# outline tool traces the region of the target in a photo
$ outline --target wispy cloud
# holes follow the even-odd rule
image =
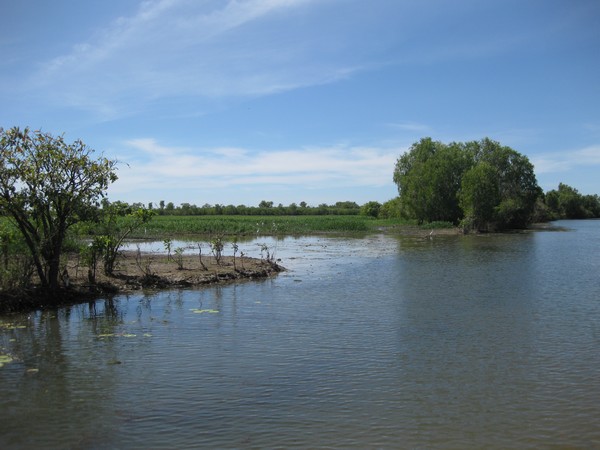
[[[301,40],[292,32],[286,31],[295,14],[325,4],[331,0],[231,0],[223,2],[192,2],[184,0],[145,1],[134,16],[119,18],[85,42],[76,44],[69,54],[59,56],[47,62],[29,83],[53,93],[56,100],[71,106],[98,112],[108,117],[148,107],[153,102],[169,97],[182,98],[211,98],[225,96],[247,96],[271,94],[303,86],[328,83],[346,77],[360,68],[356,64],[329,59],[317,39],[304,36]]]
[[[533,156],[531,160],[535,167],[536,172],[540,174],[551,173],[565,172],[580,166],[591,166],[600,165],[600,145],[594,145],[583,148],[559,153],[552,153]]]
[[[122,166],[120,170],[122,177],[111,190],[116,193],[155,187],[187,189],[262,185],[268,189],[268,185],[309,188],[320,188],[350,186],[368,186],[377,187],[391,184],[392,172],[397,156],[406,149],[388,148],[335,146],[331,147],[314,147],[264,152],[255,152],[242,148],[221,148],[199,149],[163,146],[153,139],[136,139],[127,141],[123,150],[125,154],[137,156],[122,159],[130,166]]]
[[[400,121],[398,122],[388,123],[387,126],[396,129],[404,131],[413,132],[424,133],[428,133],[433,131],[431,127],[425,124],[416,122],[408,121]]]

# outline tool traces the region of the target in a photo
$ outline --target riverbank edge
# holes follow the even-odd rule
[[[16,291],[0,292],[0,315],[56,308],[93,301],[99,298],[108,297],[144,290],[161,290],[181,288],[189,288],[256,280],[268,278],[286,270],[275,261],[246,257],[237,259],[241,267],[237,267],[230,257],[223,257],[223,264],[216,264],[213,257],[207,256],[202,257],[210,268],[204,269],[203,276],[190,279],[178,275],[189,272],[190,262],[194,257],[186,255],[183,261],[184,268],[177,276],[161,274],[140,274],[134,275],[118,272],[112,277],[102,277],[97,283],[90,283],[83,280],[73,280],[68,287],[62,287],[52,295],[42,290],[38,285],[34,284],[29,288]],[[429,232],[424,227],[402,225],[379,227],[376,231],[380,233],[398,233],[416,236],[426,239],[436,236],[465,235],[464,231],[458,227],[439,228],[433,229]],[[524,230],[512,230],[512,232],[565,231],[563,227],[557,226],[551,223],[536,223]],[[121,261],[134,258],[134,251],[123,252]],[[311,233],[326,236],[340,234],[336,232]],[[168,260],[168,255],[157,255],[164,260]],[[144,257],[158,257],[145,253]]]
[[[63,279],[59,289],[51,293],[43,289],[36,283],[25,289],[0,292],[0,314],[4,315],[52,309],[95,301],[100,298],[106,298],[143,291],[156,291],[181,288],[195,288],[256,280],[263,280],[275,276],[286,269],[273,260],[260,259],[246,257],[235,260],[231,257],[224,257],[217,261],[212,257],[204,257],[198,264],[198,258],[187,256],[177,262],[173,258],[166,255],[151,255],[155,264],[152,269],[143,270],[139,267],[139,263],[134,261],[132,252],[125,252],[119,259],[118,269],[111,277],[99,273],[95,282],[87,280],[87,267],[81,267],[67,280]]]

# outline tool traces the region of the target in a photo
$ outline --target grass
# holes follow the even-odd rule
[[[398,220],[385,219],[375,219],[363,216],[339,216],[334,216],[156,216],[144,227],[138,230],[132,237],[143,238],[160,238],[165,236],[188,235],[233,235],[240,236],[259,235],[263,236],[280,235],[302,235],[314,233],[347,232],[364,232],[375,231],[380,228],[414,224],[410,222],[402,222]]]
[[[213,236],[264,236],[305,235],[323,233],[361,233],[374,232],[384,229],[397,229],[418,227],[416,221],[399,219],[375,219],[371,217],[356,215],[329,215],[269,216],[218,215],[214,216],[166,216],[154,216],[151,221],[132,233],[129,237],[134,238],[142,238],[163,239],[168,237],[192,235]],[[94,227],[82,222],[73,228],[73,237],[89,235]],[[429,224],[423,224],[419,228],[427,229],[452,228],[452,224],[445,222],[436,222]],[[12,228],[14,233],[18,233],[6,218],[0,216],[0,232]]]

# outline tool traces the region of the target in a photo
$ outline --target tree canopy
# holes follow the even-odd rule
[[[600,197],[597,195],[583,195],[579,193],[577,189],[563,183],[560,183],[557,190],[552,190],[546,193],[545,202],[550,212],[550,218],[557,219],[577,219],[596,218],[600,217]]]
[[[462,224],[466,229],[489,230],[526,227],[530,222],[534,211],[536,200],[541,194],[532,165],[525,156],[510,148],[489,139],[464,143],[455,142],[446,144],[425,137],[412,145],[410,149],[397,160],[393,180],[397,184],[404,215],[422,222],[445,221]]]
[[[77,222],[87,219],[96,209],[108,186],[118,178],[115,173],[116,163],[103,157],[94,160],[92,150],[79,140],[69,144],[62,137],[27,129],[14,128],[7,130],[0,128],[0,211],[12,219],[22,234],[32,257],[42,287],[54,292],[58,286],[60,259],[67,230]]]

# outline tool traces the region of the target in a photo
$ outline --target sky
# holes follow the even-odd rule
[[[130,202],[255,205],[264,200],[287,205],[304,201],[311,205],[341,201],[384,202],[398,195],[392,179],[396,159],[424,136],[444,142],[477,140],[488,137],[527,156],[534,165],[539,185],[547,192],[564,182],[585,194],[600,194],[600,0],[18,0],[0,0],[0,128],[28,127],[63,136],[70,142],[80,138],[99,155],[118,160],[118,180],[109,189],[109,199]]]

